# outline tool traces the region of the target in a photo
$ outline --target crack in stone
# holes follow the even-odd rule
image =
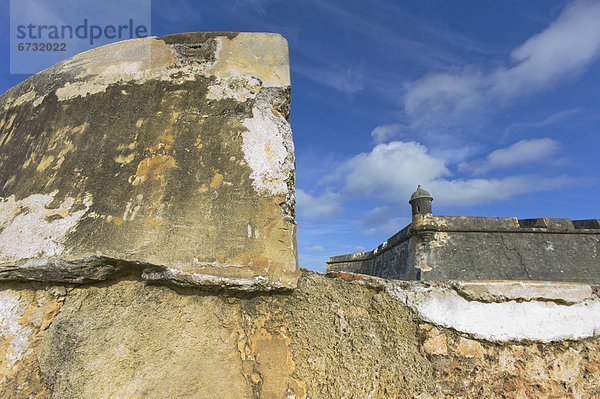
[[[69,284],[90,284],[110,280],[116,280],[128,275],[135,275],[148,283],[185,287],[191,287],[220,290],[225,289],[236,291],[249,291],[264,292],[276,290],[289,290],[289,288],[280,283],[271,281],[265,276],[259,276],[252,278],[227,278],[198,273],[188,273],[162,265],[156,265],[144,262],[119,259],[95,255],[74,261],[51,259],[40,259],[30,260],[23,265],[16,265],[0,266],[0,281],[68,283]]]
[[[507,250],[512,251],[516,253],[519,259],[519,264],[520,264],[529,280],[533,280],[531,276],[523,259],[523,257],[519,250],[515,248],[510,248],[506,243],[503,235],[500,235],[500,237],[504,246]],[[506,258],[510,260],[510,259],[505,253],[503,254],[507,257]]]

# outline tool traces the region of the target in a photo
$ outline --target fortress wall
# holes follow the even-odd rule
[[[366,274],[384,278],[403,280],[409,279],[410,265],[411,255],[410,240],[405,240],[394,245],[390,245],[390,248],[372,259],[371,263],[367,269],[363,271]]]
[[[331,257],[329,259],[327,268],[328,272],[345,272],[367,274],[374,275],[369,273],[369,271],[376,273],[376,269],[372,266],[374,257],[374,251],[365,251],[350,254]]]
[[[222,285],[242,289],[294,288],[298,274],[295,224],[294,149],[289,121],[290,85],[287,42],[278,33],[188,33],[119,42],[84,52],[35,75],[0,96],[0,279],[69,281],[71,270],[101,264],[106,271],[134,267],[146,268],[145,279],[171,281],[185,285]]]
[[[430,241],[422,240],[423,247],[420,263],[414,266],[421,269],[422,279],[434,280],[453,279],[474,280],[489,279],[587,282],[600,283],[600,234],[549,234],[540,232],[513,234],[509,233],[463,232],[450,232],[443,236],[439,234]]]
[[[333,257],[328,260],[328,271],[348,271],[388,278],[412,280],[531,280],[600,283],[600,224],[597,219],[573,221],[569,219],[525,219],[494,217],[475,217],[416,215],[411,224],[374,251]]]
[[[340,271],[365,274],[384,278],[406,280],[408,279],[408,274],[411,269],[410,226],[409,225],[372,251],[367,251],[344,255],[329,257],[327,272],[336,272]]]
[[[586,228],[595,226],[596,220],[574,221],[567,219],[533,219],[519,220],[515,218],[490,218],[447,216],[417,217],[412,223],[417,254],[413,267],[421,272],[421,279],[428,280],[459,279],[464,280],[532,280],[600,283],[600,228]]]
[[[596,397],[600,396],[600,302],[597,286],[582,284],[517,282],[398,282],[345,273],[320,274],[304,271],[295,290],[277,294],[217,292],[148,284],[136,274],[108,276],[105,282],[85,284],[0,283],[0,391],[4,399],[29,397],[61,399],[98,398],[331,398],[449,398]]]

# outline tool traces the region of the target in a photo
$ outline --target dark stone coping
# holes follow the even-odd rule
[[[504,217],[473,217],[451,216],[437,216],[433,219],[435,224],[420,224],[413,227],[412,231],[416,233],[424,231],[449,232],[498,233],[496,232],[517,233],[584,234],[600,234],[600,219],[573,220],[564,218],[550,218],[520,219]]]
[[[159,39],[164,41],[168,44],[192,44],[201,43],[211,38],[224,36],[230,39],[235,38],[240,32],[184,32],[182,33],[178,33],[160,36]]]
[[[157,265],[142,261],[134,261],[109,257],[101,255],[94,255],[75,260],[51,259],[47,258],[27,260],[26,264],[16,265],[4,264],[0,265],[0,282],[30,282],[64,284],[92,284],[105,281],[118,280],[131,275],[137,276],[148,284],[199,288],[207,290],[251,291],[255,292],[289,291],[291,288],[265,278],[230,278],[194,273],[187,273],[161,265]]]

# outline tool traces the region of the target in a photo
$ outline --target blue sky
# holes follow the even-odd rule
[[[289,40],[292,84],[292,127],[296,148],[298,216],[298,244],[301,267],[323,271],[328,256],[373,248],[410,222],[409,196],[420,183],[433,194],[435,214],[489,216],[599,218],[600,188],[598,180],[600,137],[598,130],[600,115],[600,1],[438,1],[274,0],[245,0],[195,1],[152,1],[152,35],[160,35],[188,31],[264,31],[280,33]],[[3,92],[28,76],[8,74],[9,5],[2,0],[0,51],[6,55],[0,62],[0,88]]]

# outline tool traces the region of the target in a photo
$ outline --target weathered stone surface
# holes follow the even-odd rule
[[[416,276],[410,275],[413,255],[415,251],[414,244],[414,239],[411,243],[411,225],[409,225],[373,250],[344,255],[336,256],[329,258],[327,272],[333,272],[340,271],[365,274],[383,278],[403,280],[414,280]]]
[[[373,251],[331,257],[328,262],[328,271],[347,271],[394,279],[413,280],[519,280],[600,283],[600,233],[595,220],[573,221],[569,219],[535,219],[521,220],[504,217],[471,217],[422,215],[413,215],[413,222]]]
[[[48,269],[65,262],[76,268],[84,268],[91,257],[158,266],[147,278],[183,281],[188,285],[228,285],[255,289],[294,288],[298,274],[295,227],[294,150],[289,122],[290,88],[287,43],[280,35],[267,33],[189,33],[120,42],[82,53],[30,78],[0,96],[0,275],[5,279],[20,278],[16,267]],[[45,280],[41,272],[35,280]]]
[[[497,342],[529,340],[543,342],[584,339],[596,336],[600,330],[600,302],[596,296],[583,299],[576,294],[572,298],[567,291],[562,291],[560,285],[549,283],[543,288],[536,284],[528,295],[529,290],[525,282],[522,291],[526,294],[520,294],[513,297],[508,292],[504,300],[472,297],[466,296],[461,289],[455,289],[452,283],[440,283],[428,286],[412,285],[407,287],[397,286],[392,287],[389,292],[397,297],[417,313],[421,319],[447,328],[451,328],[478,338]],[[549,291],[546,295],[539,295],[542,290]],[[528,300],[522,299],[529,296]]]
[[[146,284],[137,274],[87,285],[50,286],[39,283],[0,283],[0,398],[8,398],[202,398],[449,398],[598,397],[600,393],[600,341],[597,330],[585,337],[566,339],[573,321],[559,325],[549,323],[546,327],[558,338],[548,343],[532,324],[526,340],[497,340],[494,336],[465,331],[458,322],[441,325],[438,320],[425,321],[419,304],[410,295],[442,295],[444,299],[461,293],[457,283],[396,282],[346,273],[323,275],[307,271],[301,276],[296,290],[277,293],[212,293],[196,288],[174,288]],[[553,303],[552,312],[584,303],[600,304],[596,286],[588,298],[554,284],[532,285],[529,300],[514,299],[526,297],[529,283],[523,282],[519,292],[502,299],[485,297],[464,299],[474,309],[479,306],[495,311],[497,304],[510,303],[516,318],[513,324],[520,324],[519,307],[525,311],[530,303]],[[485,324],[489,315],[468,319],[472,325]],[[446,311],[451,313],[456,304],[446,300]],[[590,317],[573,308],[573,316]]]
[[[563,301],[567,304],[573,304],[580,303],[592,298],[593,294],[593,290],[591,286],[587,284],[577,283],[567,283],[520,281],[453,281],[452,285],[460,295],[465,297],[470,300],[485,302],[530,301],[536,300],[541,301],[545,300],[559,302]]]
[[[600,229],[576,228],[571,219],[543,219],[545,227],[535,227],[521,226],[516,218],[500,218],[433,216],[413,219],[412,228],[415,232],[415,241],[416,255],[412,266],[422,279],[431,280],[456,279],[463,280],[526,280],[600,283]]]
[[[599,351],[600,340],[566,341],[558,344],[516,343],[498,345],[462,336],[451,329],[439,329],[447,344],[447,353],[431,354],[422,349],[430,362],[434,370],[434,377],[440,398],[593,398],[600,396],[600,379],[597,374],[600,363]],[[419,330],[420,341],[427,342],[429,324],[422,324]]]

